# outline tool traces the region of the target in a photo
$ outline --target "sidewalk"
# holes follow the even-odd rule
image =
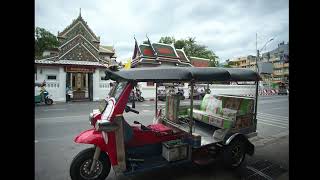
[[[285,133],[281,134],[275,137],[267,138],[257,138],[252,140],[252,143],[255,144],[255,153],[253,157],[247,156],[247,164],[252,164],[260,160],[266,160],[286,170],[285,172],[280,174],[276,179],[283,180],[288,180],[289,178],[289,135]]]

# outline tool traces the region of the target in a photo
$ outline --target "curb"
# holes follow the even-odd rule
[[[272,143],[278,140],[279,139],[283,138],[288,136],[289,138],[289,134],[288,132],[284,132],[273,136],[263,137],[261,137],[257,136],[250,139],[250,140],[256,147],[260,147],[265,145],[268,144]]]

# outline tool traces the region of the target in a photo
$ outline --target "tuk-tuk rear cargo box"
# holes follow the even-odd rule
[[[187,158],[188,150],[188,144],[183,142],[180,140],[173,140],[171,141],[163,142],[162,145],[162,155],[166,160],[170,162],[173,161],[182,160]]]

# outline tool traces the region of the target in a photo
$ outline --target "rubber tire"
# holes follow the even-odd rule
[[[72,180],[86,180],[80,176],[80,168],[84,161],[89,160],[87,159],[93,158],[95,150],[95,148],[88,148],[78,153],[74,158],[71,163],[70,168],[70,176]],[[99,159],[100,162],[102,163],[103,167],[101,174],[96,178],[93,180],[104,180],[109,175],[111,167],[111,164],[108,155],[104,152],[101,151]]]
[[[145,101],[144,100],[144,97],[140,97],[139,100],[141,102]]]
[[[53,100],[48,98],[49,99],[45,99],[45,104],[50,105],[54,104],[53,103]]]
[[[234,169],[240,167],[243,162],[245,158],[246,153],[245,146],[245,142],[241,141],[241,139],[237,138],[235,139],[233,139],[225,148],[223,152],[223,160],[224,166],[228,169]],[[232,156],[232,150],[238,143],[240,144],[240,148],[243,156],[241,162],[237,165],[235,166],[231,163],[233,163]]]

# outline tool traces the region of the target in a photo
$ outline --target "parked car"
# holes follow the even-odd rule
[[[288,90],[284,84],[280,84],[279,86],[278,95],[287,95],[288,94]]]

